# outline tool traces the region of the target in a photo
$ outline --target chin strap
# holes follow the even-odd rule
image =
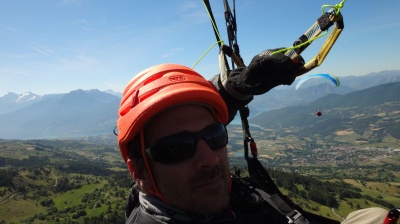
[[[152,169],[151,169],[145,149],[144,133],[143,128],[142,128],[139,133],[140,137],[141,149],[142,156],[149,174],[150,178],[152,182],[153,188],[147,190],[148,193],[163,201],[164,203],[169,204],[164,196],[162,195],[157,186],[157,184],[153,175]]]

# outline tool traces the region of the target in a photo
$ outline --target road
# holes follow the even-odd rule
[[[0,204],[2,204],[13,198],[13,197],[18,194],[20,193],[15,193],[9,196],[9,197],[4,200],[0,202]]]
[[[11,195],[7,198],[0,202],[0,204],[2,204],[13,198],[13,197],[18,194],[20,193],[15,193]],[[52,186],[56,187],[58,183],[58,179],[53,172],[54,171],[50,171],[53,176],[55,179],[55,184]]]
[[[336,213],[334,208],[331,208],[332,212],[338,217],[341,219],[342,219],[342,221],[346,219],[342,217]]]
[[[55,184],[52,186],[56,187],[58,183],[58,179],[53,172],[52,170],[51,173],[55,179]]]

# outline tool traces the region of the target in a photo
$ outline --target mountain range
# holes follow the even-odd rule
[[[330,94],[308,104],[292,106],[282,108],[261,113],[249,119],[250,123],[257,124],[262,127],[276,130],[280,130],[281,133],[290,133],[299,136],[310,136],[314,135],[327,136],[334,136],[340,133],[355,134],[359,135],[360,139],[371,141],[381,141],[386,137],[392,137],[400,141],[400,100],[399,96],[400,90],[400,82],[393,82],[379,85],[358,91],[354,91],[344,95],[336,94]],[[322,116],[318,117],[315,113],[317,110],[322,112]]]
[[[0,134],[0,138],[7,139],[27,139],[50,138],[68,138],[88,136],[107,134],[112,132],[118,117],[117,113],[120,101],[120,97],[97,90],[90,90],[86,91],[79,89],[70,92],[66,94],[52,94],[39,97],[33,102],[33,100],[27,101],[24,107],[17,103],[14,111],[0,115],[0,121],[1,125]],[[11,105],[11,102],[2,102],[1,108],[5,104]]]
[[[112,135],[118,116],[118,109],[122,94],[110,91],[90,90],[78,89],[64,94],[49,94],[40,96],[30,92],[22,94],[9,93],[0,98],[0,139],[33,139],[56,138],[70,138],[103,135]],[[358,103],[364,102],[365,106],[369,103],[375,102],[375,106],[396,100],[400,92],[400,87],[397,82],[400,82],[400,71],[396,70],[369,74],[362,76],[353,76],[340,78],[342,85],[336,88],[323,79],[312,79],[303,84],[299,90],[294,90],[294,85],[278,87],[261,96],[256,96],[249,105],[252,114],[260,114],[257,119],[250,122],[273,127],[268,121],[277,121],[282,118],[283,113],[296,114],[293,110],[301,110],[302,107],[326,110],[342,107],[350,107]],[[294,117],[286,121],[292,121],[292,125],[296,125],[298,120],[304,121],[305,117]],[[396,83],[389,87],[383,84]],[[309,108],[306,113],[311,113]],[[263,114],[264,118],[259,118]]]
[[[250,108],[253,108],[253,114],[279,108],[296,105],[302,105],[310,103],[320,98],[333,93],[344,95],[351,92],[364,89],[378,85],[388,83],[400,81],[400,70],[392,70],[390,71],[384,71],[376,73],[370,73],[363,76],[352,76],[340,77],[341,86],[336,87],[325,78],[310,79],[303,83],[299,89],[295,90],[296,81],[290,86],[280,86],[271,90],[266,94],[255,96],[254,100],[249,104]]]

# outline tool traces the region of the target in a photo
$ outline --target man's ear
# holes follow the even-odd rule
[[[132,178],[136,180],[139,179],[141,179],[143,175],[142,173],[143,171],[141,167],[140,166],[140,162],[135,164],[132,164],[135,162],[129,158],[128,157],[127,164],[128,168],[130,172]]]
[[[128,168],[132,178],[134,178],[134,175],[135,173],[133,169],[132,160],[128,158],[127,163]]]
[[[143,165],[142,161],[137,162],[130,159],[128,159],[127,162],[128,168],[130,172],[131,176],[136,182],[137,183],[139,188],[145,191],[150,187],[152,186],[149,176],[147,171]]]

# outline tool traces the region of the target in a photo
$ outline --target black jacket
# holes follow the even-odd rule
[[[135,184],[134,184],[126,206],[126,224],[145,224],[152,223],[156,224],[189,223],[220,223],[224,224],[233,223],[255,223],[253,224],[261,223],[274,223],[278,224],[283,223],[288,223],[288,219],[284,216],[280,214],[268,203],[261,196],[257,191],[237,179],[233,178],[232,183],[232,190],[230,196],[230,204],[228,209],[219,215],[214,217],[210,220],[206,220],[202,218],[197,218],[191,215],[187,215],[187,217],[182,218],[182,213],[179,218],[173,218],[173,216],[168,214],[152,214],[143,206],[139,202],[139,193]]]

